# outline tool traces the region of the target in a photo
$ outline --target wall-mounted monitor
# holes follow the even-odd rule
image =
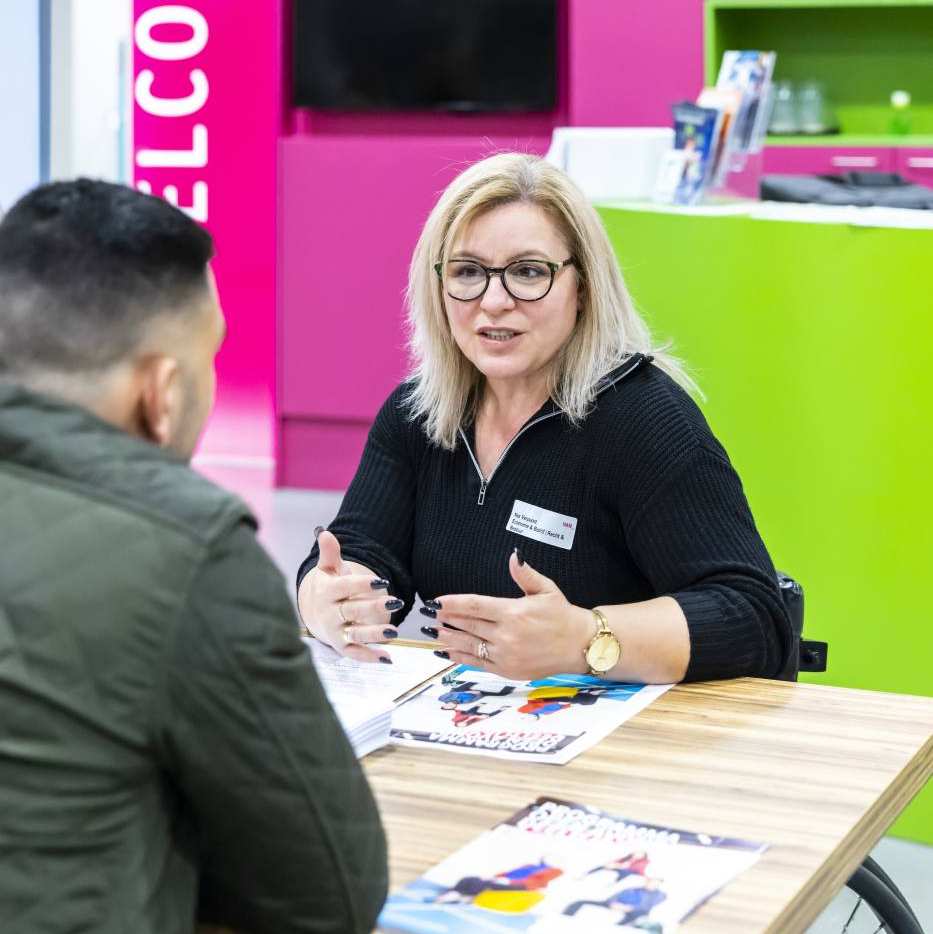
[[[293,101],[294,106],[343,111],[420,111],[501,112],[551,111],[556,107],[558,25],[557,0],[375,0],[361,3],[350,0],[294,0],[293,43],[294,82]]]

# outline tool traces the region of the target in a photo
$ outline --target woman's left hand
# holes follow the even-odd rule
[[[501,598],[470,594],[444,595],[437,598],[438,640],[453,662],[479,667],[508,679],[530,680],[562,673],[583,673],[588,670],[583,653],[596,631],[591,612],[570,603],[554,582],[519,560],[514,551],[509,560],[509,571],[525,595],[517,598]]]

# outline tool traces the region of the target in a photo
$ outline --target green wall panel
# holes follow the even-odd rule
[[[933,695],[933,613],[929,598],[933,552],[933,299],[929,270],[933,260],[933,232],[761,220],[738,216],[703,216],[605,207],[600,210],[635,302],[659,339],[671,339],[707,396],[703,409],[739,471],[759,527],[776,564],[799,579],[806,590],[805,634],[830,641],[829,672],[802,677],[816,682],[893,692]],[[924,791],[891,831],[933,844],[933,789]]]

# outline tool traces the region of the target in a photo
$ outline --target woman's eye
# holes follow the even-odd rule
[[[528,263],[518,265],[512,268],[512,273],[518,278],[527,281],[533,281],[547,275],[547,268],[537,264]]]
[[[482,270],[478,267],[472,264],[458,264],[452,266],[449,273],[451,277],[460,281],[469,281],[478,279],[483,276]]]

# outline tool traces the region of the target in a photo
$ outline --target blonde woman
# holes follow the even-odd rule
[[[571,671],[646,683],[777,674],[793,642],[769,556],[755,528],[738,476],[688,393],[691,383],[675,359],[652,347],[648,330],[634,309],[596,211],[562,172],[535,156],[502,153],[474,164],[452,182],[431,212],[412,257],[408,295],[413,373],[386,400],[372,428],[357,472],[330,530],[322,531],[299,573],[299,608],[315,636],[359,661],[389,660],[383,648],[419,593],[432,624],[424,628],[445,658],[522,680]]]

